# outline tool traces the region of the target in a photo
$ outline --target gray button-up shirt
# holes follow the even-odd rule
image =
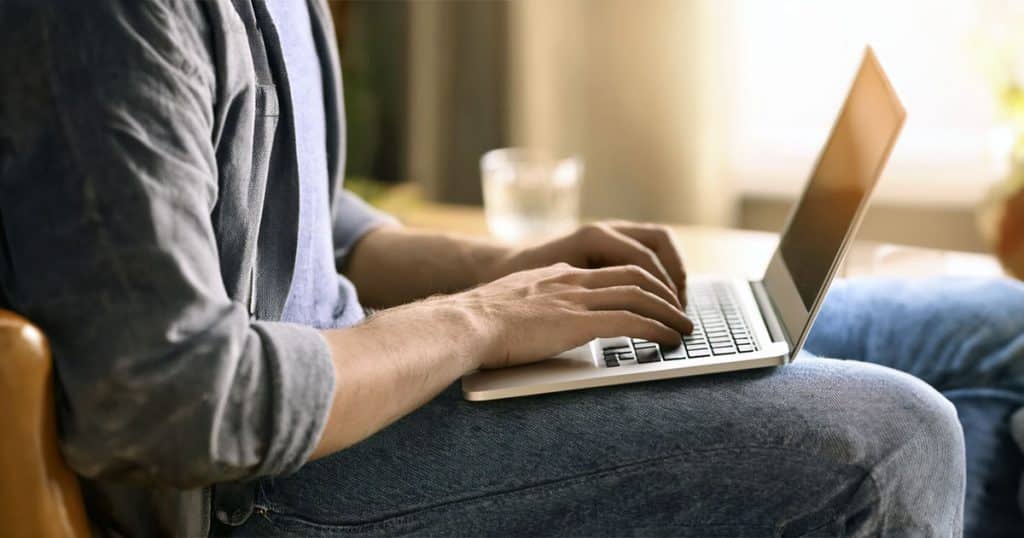
[[[90,515],[102,526],[115,526],[132,534],[205,534],[210,503],[207,486],[290,472],[305,463],[324,425],[334,383],[328,346],[315,329],[279,321],[292,278],[298,217],[298,171],[293,124],[277,119],[293,111],[278,34],[262,0],[104,0],[64,2],[5,0],[0,6],[0,305],[20,312],[41,326],[51,340],[56,366],[60,425],[65,458],[85,480]],[[330,193],[333,205],[335,257],[342,259],[361,234],[386,219],[340,188],[344,144],[340,73],[329,15],[322,0],[310,0],[314,38],[321,59]]]

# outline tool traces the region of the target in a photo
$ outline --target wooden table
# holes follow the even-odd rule
[[[996,276],[1004,273],[993,256],[859,241],[854,243],[840,272],[840,277],[847,277],[871,275],[909,277],[948,275],[973,276]],[[764,232],[696,226],[670,225],[683,251],[689,273],[715,273],[736,275],[748,278],[760,278],[778,242],[777,234]],[[409,226],[480,236],[489,235],[482,210],[474,207],[418,203],[388,209]]]

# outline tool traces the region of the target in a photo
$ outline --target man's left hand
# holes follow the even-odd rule
[[[510,250],[508,254],[497,260],[489,275],[491,280],[514,272],[547,266],[561,262],[582,268],[596,268],[621,265],[637,265],[663,282],[677,294],[684,308],[686,304],[686,274],[681,253],[674,240],[670,229],[658,225],[620,221],[607,221],[584,225],[571,234],[531,247]]]

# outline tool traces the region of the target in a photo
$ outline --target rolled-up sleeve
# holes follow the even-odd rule
[[[339,190],[333,209],[333,239],[335,250],[335,260],[340,267],[348,255],[356,244],[365,234],[374,229],[383,226],[393,226],[398,225],[398,221],[393,217],[374,208],[356,195],[346,190]]]
[[[297,325],[250,320],[245,306],[229,297],[222,279],[212,220],[219,193],[215,148],[215,83],[209,43],[198,2],[118,1],[41,3],[12,0],[0,17],[0,212],[4,296],[47,332],[55,355],[63,452],[71,466],[83,476],[166,486],[188,487],[292,471],[305,462],[323,430],[333,393],[334,373],[328,346],[318,331]]]

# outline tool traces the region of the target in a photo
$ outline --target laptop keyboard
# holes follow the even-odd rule
[[[686,314],[694,324],[694,331],[689,335],[684,335],[682,345],[674,349],[665,349],[652,342],[640,339],[614,339],[617,343],[603,347],[604,362],[607,367],[731,355],[755,352],[758,347],[739,306],[730,285],[718,282],[696,284],[690,287]]]

